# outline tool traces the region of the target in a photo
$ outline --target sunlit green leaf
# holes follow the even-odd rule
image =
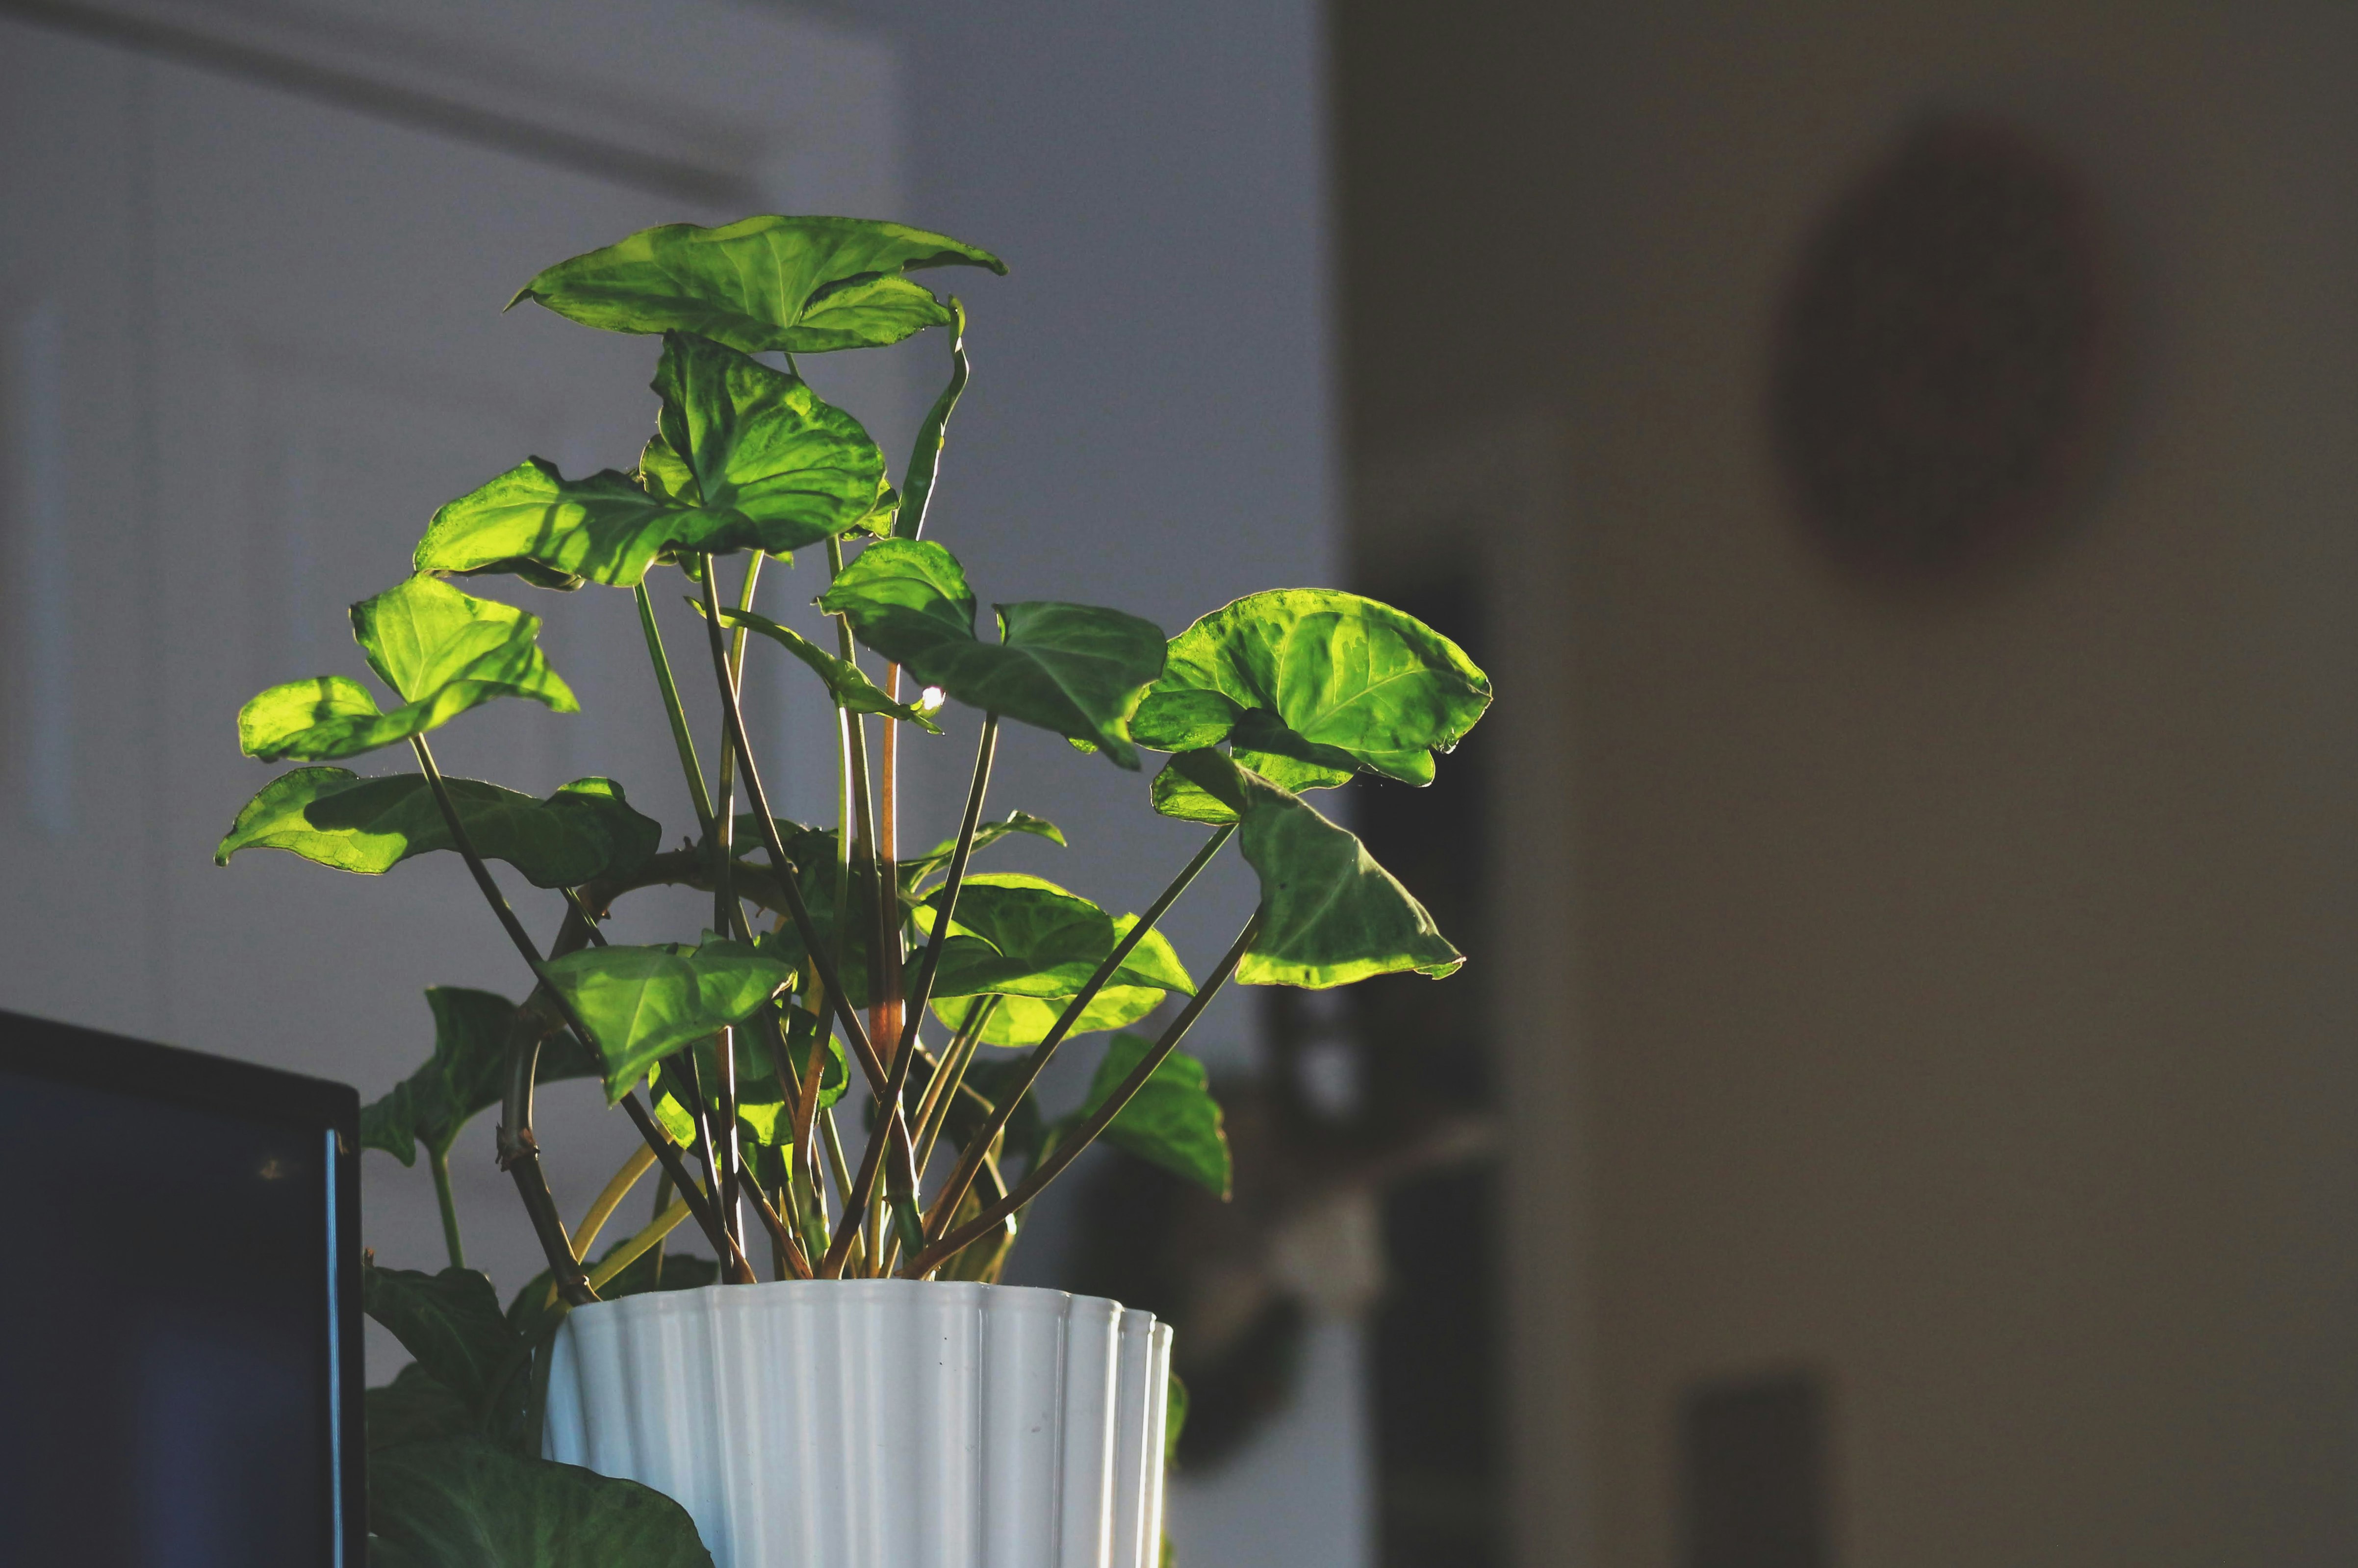
[[[266,761],[344,759],[423,733],[484,702],[505,697],[526,697],[563,713],[578,712],[578,702],[535,645],[540,620],[509,606],[471,596],[429,575],[418,575],[352,608],[355,637],[372,667],[404,700],[403,706],[384,714],[359,683],[332,676],[290,683],[266,690],[247,703],[239,715],[239,739],[244,754]]]
[[[1237,767],[1226,755],[1209,748],[1180,752],[1170,760],[1151,784],[1151,797],[1154,811],[1170,817],[1213,825],[1237,823],[1246,805]]]
[[[877,714],[914,724],[933,734],[942,732],[932,716],[940,707],[938,698],[921,705],[894,702],[855,665],[824,650],[793,630],[759,614],[723,606],[721,613],[723,625],[746,627],[777,643],[819,676],[834,702],[857,713]],[[702,613],[701,602],[691,599],[691,606]]]
[[[1283,788],[1326,787],[1363,769],[1418,785],[1431,782],[1433,752],[1451,750],[1481,716],[1492,695],[1487,677],[1449,640],[1411,616],[1362,596],[1324,589],[1286,589],[1250,595],[1203,618],[1171,642],[1165,670],[1133,719],[1133,738],[1156,750],[1182,752],[1232,740],[1238,761]]]
[[[952,941],[945,950],[934,994],[946,998],[990,993],[1033,997],[1067,997],[1076,994],[1135,919],[1116,920],[1096,905],[1044,880],[1022,873],[972,873],[959,893],[952,935],[979,938],[979,942]],[[1112,985],[1193,991],[1193,983],[1166,938],[1153,931],[1139,943],[1109,979]],[[929,900],[915,912],[919,930],[930,934],[936,900]]]
[[[1003,994],[983,1025],[979,1038],[983,1044],[1003,1048],[1026,1049],[1043,1041],[1069,1003],[1070,996],[1044,999]],[[1161,988],[1109,985],[1094,996],[1068,1033],[1077,1035],[1126,1027],[1152,1012],[1168,993]],[[932,1011],[953,1031],[963,1027],[972,1010],[985,1004],[986,995],[936,1000]]]
[[[1229,1196],[1232,1170],[1222,1110],[1208,1092],[1206,1074],[1200,1061],[1175,1051],[1166,1057],[1105,1129],[1104,1141],[1174,1173],[1225,1200]],[[1082,1106],[1059,1126],[1066,1133],[1098,1111],[1152,1049],[1153,1042],[1136,1035],[1117,1033],[1098,1066]]]
[[[713,1568],[690,1516],[672,1499],[641,1484],[511,1452],[485,1439],[468,1438],[398,1444],[375,1451],[369,1459],[369,1526],[373,1536],[391,1546],[401,1561],[446,1568]]]
[[[737,942],[710,937],[696,948],[672,944],[590,947],[549,961],[547,977],[590,1030],[602,1062],[608,1099],[616,1101],[654,1063],[681,1047],[746,1018],[789,981],[791,969],[777,959]]]
[[[1125,769],[1139,766],[1127,732],[1128,719],[1162,669],[1160,630],[1141,619],[1105,608],[1035,600],[996,606],[1001,640],[986,643],[972,634],[975,600],[956,557],[932,542],[891,538],[868,546],[819,600],[821,609],[846,615],[861,642],[962,703],[1091,743]]]
[[[434,1155],[447,1155],[468,1120],[502,1100],[508,1079],[513,1023],[518,1009],[504,998],[487,991],[439,986],[425,991],[436,1026],[434,1048],[427,1062],[384,1097],[362,1108],[360,1125],[361,1144],[390,1152],[406,1166],[413,1164],[417,1144]],[[535,1065],[537,1083],[600,1076],[600,1070],[567,1031],[545,1040]]]
[[[1177,781],[1170,794],[1210,821],[1242,819],[1238,847],[1260,881],[1260,932],[1235,975],[1238,982],[1326,989],[1384,973],[1415,971],[1438,978],[1461,967],[1465,957],[1441,935],[1426,910],[1367,852],[1356,836],[1324,817],[1305,802],[1212,749],[1175,756],[1157,782],[1158,809],[1164,807],[1163,779]]]
[[[851,416],[820,400],[803,380],[701,337],[667,333],[653,387],[661,399],[657,435],[693,481],[699,522],[677,542],[680,548],[715,553],[739,549],[788,551],[870,524],[888,492],[882,453]],[[684,482],[666,468],[666,484]]]
[[[951,318],[927,290],[900,274],[952,264],[980,265],[1003,275],[1006,265],[986,252],[945,236],[888,222],[847,218],[757,216],[716,228],[668,223],[549,267],[518,293],[585,325],[628,332],[690,331],[748,352],[773,350],[801,352],[888,344]]]
[[[571,481],[543,459],[533,458],[438,509],[413,557],[416,570],[462,573],[517,573],[543,587],[575,588],[585,580],[621,586],[635,585],[661,554],[684,538],[697,538],[702,523],[695,506],[652,495],[629,475],[609,470]]]
[[[283,849],[336,870],[378,875],[414,855],[455,848],[427,780],[415,773],[364,779],[341,767],[299,768],[273,781],[248,802],[216,850],[217,865],[243,849]],[[620,786],[602,779],[575,780],[544,802],[486,782],[452,778],[445,782],[477,853],[512,864],[535,887],[572,886],[603,876],[627,875],[656,852],[661,825],[631,808]]]
[[[736,1093],[741,1136],[762,1145],[777,1145],[791,1138],[791,1109],[817,1030],[809,1014],[790,1009],[787,1017],[787,1044],[795,1081],[786,1083],[776,1073],[767,1044],[752,1026],[735,1031]],[[691,1147],[696,1141],[686,1076],[673,1074],[666,1061],[649,1071],[658,1117],[678,1143]],[[843,1045],[830,1034],[825,1039],[828,1056],[822,1067],[818,1105],[821,1109],[839,1100],[849,1084]],[[717,1052],[711,1040],[698,1042],[693,1051],[708,1113],[712,1108],[719,1082]]]

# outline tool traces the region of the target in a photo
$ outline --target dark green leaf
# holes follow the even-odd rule
[[[286,850],[333,869],[376,875],[417,854],[455,848],[429,784],[417,773],[363,778],[340,767],[299,768],[269,783],[243,807],[217,849],[215,863],[224,865],[236,851],[255,847]],[[533,885],[546,888],[576,885],[600,877],[625,875],[645,862],[660,845],[661,825],[631,808],[620,786],[605,779],[584,779],[564,785],[546,802],[488,783],[455,778],[445,780],[459,815],[480,855],[513,864]]]
[[[854,712],[877,714],[914,724],[931,733],[942,733],[932,716],[940,705],[937,692],[931,702],[916,705],[895,703],[855,665],[827,653],[791,629],[756,613],[723,607],[723,625],[748,628],[776,643],[819,676],[835,703]],[[701,600],[690,599],[690,605],[702,614]]]
[[[1190,751],[1232,738],[1240,762],[1282,787],[1328,787],[1360,768],[1419,785],[1432,781],[1433,752],[1451,750],[1481,715],[1492,697],[1488,679],[1453,642],[1405,613],[1361,596],[1323,589],[1287,589],[1251,595],[1205,617],[1171,642],[1165,671],[1137,713],[1132,732],[1141,744],[1165,751]]]
[[[949,299],[951,373],[943,390],[920,427],[903,476],[904,501],[893,525],[896,535],[914,539],[921,535],[946,439],[946,426],[968,379],[969,366],[962,343],[967,319],[962,303],[954,296]]]
[[[792,979],[788,966],[752,947],[710,935],[696,949],[675,944],[590,947],[549,961],[546,975],[592,1032],[602,1060],[608,1099],[615,1102],[659,1058],[749,1016]]]
[[[464,1436],[480,1431],[480,1421],[458,1394],[414,1362],[401,1369],[389,1384],[365,1390],[364,1400],[366,1443],[370,1450],[409,1443]]]
[[[578,481],[565,481],[553,464],[535,457],[437,511],[413,557],[418,572],[517,573],[543,587],[577,588],[585,580],[624,587],[637,583],[658,557],[699,528],[696,505],[651,493],[627,474],[607,470]]]
[[[408,1561],[446,1568],[713,1568],[690,1516],[673,1500],[641,1484],[514,1453],[482,1439],[460,1439],[382,1448],[370,1456],[369,1519],[371,1531]]]
[[[425,992],[435,1021],[435,1044],[429,1060],[389,1093],[362,1109],[360,1126],[361,1144],[393,1153],[406,1167],[414,1163],[416,1145],[423,1144],[431,1155],[447,1155],[466,1123],[476,1114],[500,1102],[509,1076],[511,1031],[518,1008],[495,993],[442,986]],[[543,1084],[600,1075],[568,1031],[546,1040],[537,1060],[536,1081]]]
[[[240,745],[245,754],[265,761],[341,760],[423,733],[481,704],[503,697],[527,697],[565,714],[579,711],[578,702],[535,645],[539,619],[503,604],[470,596],[431,576],[419,575],[351,608],[355,636],[371,665],[404,700],[404,706],[382,714],[367,689],[344,677],[322,677],[271,687],[247,703],[239,715]]]
[[[1003,275],[1006,265],[990,254],[955,240],[893,223],[845,218],[758,216],[717,228],[666,224],[545,269],[518,293],[585,325],[628,332],[690,331],[747,352],[774,350],[801,352],[888,344],[951,318],[928,291],[898,274],[947,265],[976,265]]]
[[[1001,641],[984,643],[971,633],[975,602],[961,568],[948,551],[930,542],[893,538],[870,545],[820,599],[821,609],[846,615],[861,642],[960,702],[1090,743],[1125,769],[1139,766],[1127,732],[1128,719],[1162,669],[1160,630],[1135,616],[1098,607],[1037,601],[997,605]]]
[[[802,380],[702,337],[668,333],[653,387],[661,398],[657,441],[642,465],[663,472],[665,487],[692,483],[699,521],[676,543],[682,549],[708,552],[747,549],[784,552],[873,524],[888,495],[882,454],[852,416],[821,401]]]
[[[1176,1051],[1166,1057],[1108,1126],[1102,1136],[1110,1143],[1174,1173],[1226,1200],[1230,1195],[1231,1162],[1220,1108],[1208,1093],[1206,1073],[1199,1061]],[[1153,1043],[1140,1036],[1117,1033],[1100,1063],[1081,1108],[1065,1122],[1071,1129],[1097,1111],[1152,1049]]]
[[[490,1279],[479,1271],[451,1267],[436,1273],[382,1268],[371,1262],[362,1268],[362,1306],[367,1314],[391,1331],[426,1372],[460,1397],[471,1410],[482,1411],[507,1374],[519,1344],[498,1304]]]

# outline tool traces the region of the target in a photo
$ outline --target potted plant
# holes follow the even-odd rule
[[[1390,971],[1447,975],[1464,961],[1413,898],[1303,795],[1367,773],[1419,785],[1488,704],[1488,681],[1447,638],[1381,603],[1323,589],[1261,592],[1213,611],[1176,636],[1113,608],[1001,601],[988,638],[959,561],[927,533],[946,427],[968,380],[963,310],[910,276],[927,267],[1005,265],[971,244],[885,222],[760,216],[714,229],[666,224],[546,269],[517,295],[590,327],[659,336],[657,425],[633,468],[573,478],[531,458],[437,511],[402,581],[351,608],[356,643],[393,700],[341,674],[270,687],[237,716],[246,755],[304,764],[270,781],[238,814],[216,857],[267,847],[366,875],[434,849],[459,856],[531,979],[525,1000],[438,988],[432,1057],[365,1114],[363,1140],[410,1164],[422,1149],[444,1212],[449,1268],[366,1271],[366,1307],[416,1358],[369,1400],[373,1533],[382,1562],[585,1564],[1152,1562],[1159,1537],[1168,1331],[1116,1304],[995,1284],[1031,1200],[1099,1137],[1224,1193],[1228,1155],[1202,1069],[1177,1047],[1226,983],[1329,987]],[[547,590],[628,589],[697,821],[677,849],[612,780],[579,779],[544,799],[438,771],[429,732],[499,698],[578,708],[536,644],[537,617],[455,584],[486,575]],[[1204,842],[1145,911],[1118,915],[1039,877],[979,870],[976,857],[1011,834],[1063,839],[1045,819],[987,808],[995,744],[1008,721],[1047,729],[1120,772],[1141,772],[1141,748],[1172,754],[1145,792],[1154,811],[1205,826]],[[797,825],[771,811],[739,696],[753,645],[785,655],[752,678],[817,679],[831,697],[840,809],[833,825]],[[798,377],[795,356],[890,344],[944,328],[952,368],[895,487],[875,442]],[[497,1105],[497,1145],[549,1264],[504,1307],[464,1260],[446,1162],[461,1125]],[[544,1179],[532,1111],[536,1084],[594,1077],[644,1144],[569,1227]],[[1257,911],[1199,979],[1156,927],[1203,868],[1233,841],[1260,881]],[[975,751],[962,814],[941,843],[913,852],[896,798],[900,748],[970,727]],[[610,943],[601,926],[619,899],[663,884],[710,892],[710,925],[678,944]],[[801,549],[824,555],[830,648],[759,610],[763,560]],[[1033,1086],[1068,1037],[1144,1023],[1174,994],[1185,1000],[1159,1029],[1115,1034],[1080,1108],[1046,1119]],[[676,667],[659,633],[653,594],[671,579],[702,616],[702,645]],[[550,895],[545,943],[491,876],[492,860]],[[623,1241],[595,1250],[623,1197],[653,1174],[654,1218]],[[404,745],[416,770],[363,777],[336,763]],[[699,756],[687,711],[717,705],[722,748]],[[692,1223],[713,1257],[665,1256],[665,1235]]]

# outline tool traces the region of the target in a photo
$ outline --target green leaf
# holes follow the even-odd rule
[[[1327,989],[1384,973],[1412,971],[1441,978],[1462,966],[1465,957],[1441,935],[1427,911],[1367,852],[1357,837],[1324,817],[1304,801],[1212,749],[1176,756],[1156,781],[1158,809],[1163,809],[1163,779],[1174,779],[1207,821],[1241,819],[1240,851],[1260,880],[1260,931],[1236,973],[1238,982]]]
[[[1023,1050],[1043,1042],[1069,1002],[1069,997],[1044,999],[1001,994],[999,1004],[985,1022],[979,1038],[982,1044]],[[1094,996],[1068,1033],[1076,1035],[1125,1027],[1152,1013],[1167,994],[1163,989],[1109,985]],[[936,1000],[932,1010],[953,1031],[963,1027],[971,1010],[984,1004],[985,997],[976,996]]]
[[[1105,608],[1042,601],[997,605],[1001,641],[986,644],[972,634],[974,599],[956,557],[932,542],[890,538],[871,545],[840,574],[818,604],[828,612],[845,614],[861,642],[962,703],[1087,742],[1128,770],[1140,765],[1126,728],[1143,694],[1160,674],[1163,652],[1158,628],[1141,619]]]
[[[216,850],[216,864],[224,865],[241,849],[283,849],[328,867],[362,874],[379,874],[418,854],[455,848],[428,782],[417,773],[364,778],[342,768],[317,766],[295,770],[269,783],[245,805]],[[566,784],[546,802],[480,780],[446,779],[455,807],[479,854],[513,864],[535,887],[557,888],[633,871],[655,852],[661,839],[661,825],[631,808],[620,785],[596,777]]]
[[[1228,756],[1209,748],[1182,752],[1173,757],[1151,784],[1151,797],[1154,811],[1174,818],[1219,826],[1239,821],[1246,804],[1237,767]]]
[[[676,542],[679,548],[705,552],[749,549],[788,551],[871,524],[889,494],[882,454],[855,418],[819,399],[803,380],[703,338],[668,333],[652,388],[661,396],[657,442],[672,458],[642,459],[664,473],[666,486],[692,481],[698,506],[694,527]]]
[[[835,703],[857,713],[873,713],[914,724],[930,733],[942,733],[932,716],[941,705],[936,692],[931,702],[914,705],[894,702],[855,665],[827,653],[795,631],[759,614],[723,607],[721,614],[724,626],[747,628],[776,643],[819,676]],[[700,615],[704,609],[699,600],[687,600]]]
[[[708,935],[696,949],[675,944],[594,946],[551,960],[546,976],[592,1032],[603,1065],[609,1103],[618,1100],[654,1063],[683,1046],[745,1019],[789,981],[793,973],[785,963],[745,945]]]
[[[1168,1375],[1166,1393],[1166,1426],[1163,1461],[1166,1468],[1175,1461],[1181,1437],[1189,1412],[1190,1398],[1186,1385],[1175,1372]],[[1164,1559],[1167,1565],[1172,1554],[1167,1536],[1164,1544]]]
[[[480,1430],[479,1420],[457,1393],[427,1373],[422,1365],[415,1362],[403,1368],[388,1384],[364,1390],[364,1421],[367,1446],[371,1451],[401,1444],[465,1436]]]
[[[1110,1143],[1174,1173],[1225,1200],[1229,1197],[1232,1171],[1221,1109],[1207,1090],[1207,1073],[1198,1060],[1175,1051],[1166,1057],[1108,1126],[1102,1136]],[[1067,1132],[1099,1109],[1152,1050],[1154,1043],[1135,1034],[1116,1034],[1098,1066],[1081,1108],[1061,1124]]]
[[[418,572],[516,573],[543,587],[574,589],[586,580],[618,586],[635,585],[661,555],[699,527],[696,506],[645,489],[627,474],[607,470],[578,481],[568,481],[546,460],[533,458],[437,510],[412,559]]]
[[[488,1441],[471,1438],[402,1444],[378,1450],[369,1457],[369,1521],[371,1532],[407,1561],[447,1568],[713,1568],[691,1518],[676,1502],[638,1483],[512,1453]]]
[[[1328,787],[1364,769],[1417,785],[1432,781],[1434,752],[1447,752],[1472,728],[1492,698],[1488,679],[1453,642],[1401,611],[1357,595],[1324,589],[1286,589],[1251,595],[1205,617],[1172,641],[1163,675],[1138,710],[1131,731],[1141,745],[1180,752],[1233,739],[1238,761],[1283,788]]]
[[[948,265],[978,265],[1004,275],[1005,265],[989,253],[947,237],[893,223],[845,218],[757,216],[714,229],[674,223],[643,231],[616,243],[550,266],[518,292],[584,325],[628,332],[690,331],[749,353],[773,350],[802,352],[889,344],[951,318],[926,290],[899,274]]]
[[[391,1331],[426,1372],[459,1396],[471,1411],[483,1411],[507,1372],[519,1344],[500,1308],[490,1279],[479,1271],[451,1267],[436,1273],[379,1267],[372,1262],[362,1270],[363,1312]]]
[[[752,1028],[738,1030],[734,1035],[737,1103],[741,1135],[755,1143],[773,1147],[791,1139],[791,1106],[817,1031],[810,1014],[791,1009],[787,1016],[787,1046],[795,1083],[785,1083],[777,1076],[766,1044]],[[694,1122],[685,1075],[672,1075],[668,1063],[659,1063],[648,1073],[658,1118],[684,1148],[695,1145]],[[821,1071],[819,1107],[824,1109],[840,1098],[849,1085],[846,1059],[841,1043],[829,1034],[827,1039],[828,1057]],[[700,1083],[709,1102],[719,1080],[717,1052],[711,1039],[693,1046]]]
[[[504,998],[487,991],[439,986],[425,991],[435,1022],[435,1044],[427,1061],[385,1096],[362,1109],[360,1143],[389,1152],[406,1166],[414,1164],[416,1147],[422,1143],[431,1156],[447,1156],[469,1119],[502,1100],[509,1076],[511,1032],[518,1008]],[[600,1076],[599,1065],[589,1058],[568,1030],[550,1036],[541,1046],[535,1076],[539,1084]]]
[[[1054,823],[1016,809],[1004,819],[979,824],[973,848],[977,852],[1011,835],[1022,834],[1044,838],[1060,847],[1066,847],[1066,838]],[[943,840],[920,858],[897,861],[900,876],[904,888],[913,889],[931,875],[944,872],[954,857],[957,841],[955,838]]]
[[[271,687],[248,702],[238,716],[241,750],[258,760],[339,761],[421,734],[481,704],[503,697],[529,697],[564,714],[579,710],[577,700],[535,644],[540,620],[503,603],[473,598],[431,576],[419,575],[351,608],[355,636],[371,665],[404,700],[404,707],[381,714],[367,689],[343,677],[320,677]]]
[[[1044,880],[1023,873],[977,873],[968,876],[958,898],[951,944],[946,946],[934,992],[944,999],[989,993],[1041,998],[1075,996],[1135,919],[1119,923],[1095,904]],[[1167,940],[1155,931],[1141,941],[1109,979],[1109,985],[1193,991],[1195,986]],[[921,931],[931,933],[938,895],[919,906],[914,914]]]

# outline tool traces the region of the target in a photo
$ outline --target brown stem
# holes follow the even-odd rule
[[[999,715],[988,714],[980,735],[968,795],[947,878],[939,894],[933,926],[916,983],[909,998],[907,1018],[893,1059],[882,1108],[889,1114],[890,1125],[871,1136],[838,1232],[820,1267],[824,1277],[838,1277],[852,1240],[867,1219],[867,1209],[887,1147],[894,1163],[887,1195],[914,1204],[916,1195],[912,1144],[901,1102],[916,1054],[914,1047],[918,1023],[928,1002],[943,953],[948,942],[956,907],[979,827],[999,733]],[[880,1259],[883,1256],[883,1236],[870,1237],[870,1249]]]
[[[1258,912],[1249,921],[1217,968],[1135,1067],[1071,1137],[1062,1141],[1011,1194],[984,1208],[976,1219],[925,1247],[907,1266],[907,1277],[921,1279],[1023,1207],[1099,1136],[1174,1050],[1197,1018],[1233,973],[1260,931],[1260,917]]]

